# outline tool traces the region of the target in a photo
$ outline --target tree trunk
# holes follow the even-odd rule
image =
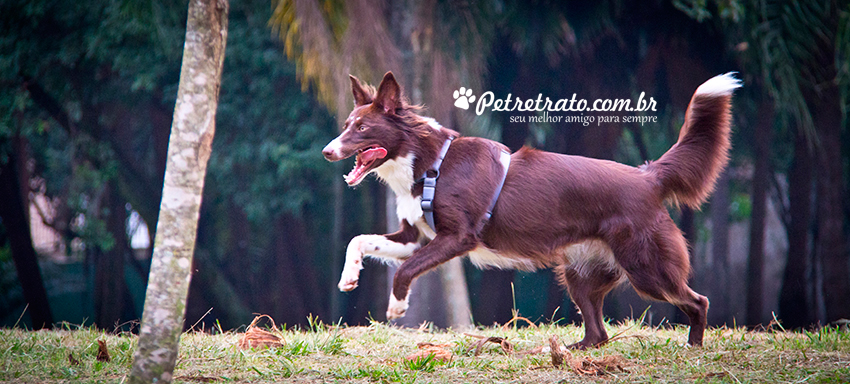
[[[309,284],[310,276],[299,270],[299,256],[309,254],[303,251],[302,244],[307,243],[301,219],[288,214],[283,214],[275,220],[275,228],[270,251],[273,256],[271,269],[274,273],[269,276],[273,281],[268,282],[264,289],[260,289],[257,293],[272,297],[270,301],[273,316],[280,322],[294,324],[304,320],[309,315],[321,315],[310,311],[310,307],[317,311],[318,307],[309,306],[307,297],[318,288],[315,284]],[[266,292],[270,288],[274,292]]]
[[[346,244],[343,241],[343,219],[345,218],[344,203],[344,196],[345,186],[341,177],[333,179],[331,186],[334,200],[333,203],[333,217],[330,244],[331,253],[335,256],[332,257],[332,272],[339,273],[343,268],[344,257]],[[330,308],[331,319],[336,320],[343,316],[344,312],[342,305],[342,292],[340,292],[336,284],[330,284],[330,295],[331,299]],[[340,161],[333,165],[333,175],[339,175],[344,174],[343,167]],[[337,121],[345,121],[345,117],[338,113]]]
[[[95,285],[94,289],[95,317],[95,323],[99,329],[110,330],[122,321],[121,317],[125,312],[125,294],[127,290],[124,272],[126,243],[127,243],[126,224],[127,217],[124,202],[120,199],[116,189],[111,185],[107,187],[105,203],[109,210],[107,218],[107,227],[116,242],[110,250],[95,249]],[[133,319],[123,318],[124,322]]]
[[[798,131],[795,137],[794,157],[789,174],[789,207],[790,223],[787,229],[787,235],[789,243],[786,266],[779,298],[779,313],[786,328],[799,328],[804,327],[812,323],[814,319],[812,307],[813,301],[807,289],[807,279],[808,273],[811,269],[809,249],[809,232],[811,216],[812,168],[812,159],[807,140],[804,133]]]
[[[844,233],[845,193],[842,167],[841,128],[842,120],[839,100],[841,100],[837,85],[833,83],[827,85],[817,99],[812,100],[813,117],[818,136],[818,143],[815,160],[817,165],[816,169],[818,198],[817,203],[818,234],[817,238],[816,255],[823,268],[823,288],[827,322],[850,317],[850,266]]]
[[[226,0],[191,0],[189,5],[183,61],[169,144],[168,155],[154,249],[139,340],[129,378],[129,383],[171,382],[178,351],[179,339],[183,326],[186,298],[189,287],[201,200],[207,163],[211,153],[227,31],[228,4]]]
[[[763,102],[758,115],[763,117],[756,125],[754,135],[755,166],[752,184],[752,203],[748,265],[746,324],[753,325],[760,324],[763,319],[763,302],[764,244],[767,210],[767,191],[770,184],[771,167],[770,160],[773,126],[773,112],[771,102]]]
[[[36,254],[33,246],[27,214],[27,205],[20,192],[21,184],[16,171],[18,159],[14,152],[7,157],[5,164],[0,164],[0,202],[0,218],[10,241],[12,255],[19,281],[21,285],[34,330],[52,326],[53,321]]]
[[[709,296],[712,303],[709,313],[709,324],[724,324],[728,322],[729,306],[729,270],[728,266],[729,244],[729,208],[730,204],[729,183],[729,174],[728,170],[722,173],[717,183],[717,188],[711,199],[710,209],[712,221],[712,264],[707,267],[712,280],[707,286],[711,288],[711,292],[706,292]]]
[[[695,261],[694,254],[693,245],[696,244],[698,234],[696,229],[695,220],[695,214],[693,209],[686,206],[682,206],[679,225],[682,232],[688,245],[689,258],[693,266]],[[674,323],[687,324],[689,321],[683,311],[677,310],[673,310],[672,315],[669,317]]]

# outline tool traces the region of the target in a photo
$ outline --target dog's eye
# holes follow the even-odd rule
[[[364,125],[360,125],[358,128],[358,130],[362,132],[367,130],[368,128],[368,127]]]

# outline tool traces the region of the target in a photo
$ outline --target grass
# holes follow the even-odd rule
[[[553,368],[548,352],[523,354],[506,352],[499,344],[486,344],[477,356],[473,353],[478,339],[451,330],[403,329],[376,322],[366,327],[327,326],[313,319],[307,328],[272,332],[285,339],[285,347],[256,350],[242,350],[236,347],[242,333],[228,332],[213,334],[194,332],[183,334],[174,382],[199,383],[217,382],[256,383],[291,382],[390,383],[463,382],[523,382],[546,383],[576,382],[703,383],[850,383],[850,332],[828,327],[809,332],[788,332],[782,331],[754,332],[743,329],[712,328],[706,332],[706,345],[702,348],[683,347],[688,332],[686,327],[659,328],[640,326],[632,322],[608,326],[609,334],[623,333],[620,337],[597,349],[572,352],[576,359],[599,359],[606,356],[619,356],[626,360],[623,369],[591,377],[569,367]],[[121,383],[129,371],[137,338],[129,334],[108,334],[89,328],[66,325],[58,330],[33,332],[16,329],[0,329],[0,382],[22,383]],[[575,326],[544,325],[537,328],[477,328],[466,333],[507,338],[515,351],[525,351],[548,345],[549,338],[554,334],[563,342],[572,342],[581,338],[583,330]],[[451,360],[443,361],[431,355],[411,360],[404,359],[418,350],[417,343],[439,344],[453,353]],[[110,362],[96,361],[98,340],[105,340],[111,357]]]

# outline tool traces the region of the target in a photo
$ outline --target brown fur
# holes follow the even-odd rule
[[[489,222],[482,219],[503,170],[497,159],[504,145],[483,138],[461,137],[454,140],[441,168],[433,204],[437,236],[406,259],[393,278],[393,294],[396,300],[405,300],[412,281],[418,276],[453,258],[484,246],[504,257],[537,268],[554,268],[559,279],[581,311],[586,329],[585,338],[572,346],[581,348],[597,345],[608,339],[602,321],[602,302],[609,291],[626,277],[642,296],[676,304],[690,318],[689,344],[701,346],[709,300],[690,289],[687,284],[690,268],[686,241],[668,213],[665,202],[677,202],[696,207],[708,197],[718,175],[728,161],[731,96],[696,94],[690,103],[678,142],[658,160],[637,168],[610,161],[558,154],[523,148],[512,155],[512,162],[500,197]],[[343,144],[342,159],[372,145],[379,145],[387,149],[388,155],[373,166],[378,168],[386,161],[414,153],[413,173],[416,179],[431,165],[447,136],[459,134],[446,128],[434,129],[404,100],[392,74],[388,72],[375,94],[351,77],[357,106],[349,119],[371,125],[364,133],[350,123],[339,139]],[[568,247],[588,241],[608,246],[596,255],[584,255],[586,261],[576,262],[568,257]],[[400,231],[385,237],[400,244],[424,240],[417,225],[403,220]],[[422,183],[413,183],[410,191],[414,197],[421,195]],[[339,160],[339,156],[326,150],[325,155],[331,160]]]

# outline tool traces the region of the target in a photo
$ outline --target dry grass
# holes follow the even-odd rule
[[[619,338],[597,349],[571,352],[562,366],[554,368],[549,346],[552,336],[561,344],[581,339],[582,331],[580,327],[543,325],[536,328],[478,328],[464,333],[505,341],[479,344],[480,339],[451,330],[403,329],[378,323],[365,327],[335,327],[312,322],[308,329],[267,330],[283,339],[283,346],[246,350],[237,346],[244,333],[227,332],[214,334],[196,332],[183,334],[174,382],[242,382],[261,383],[284,382],[401,382],[405,383],[422,382],[523,382],[546,383],[573,382],[695,382],[850,383],[850,333],[827,327],[816,332],[750,332],[743,329],[714,328],[708,331],[704,348],[685,348],[687,328],[658,329],[629,323],[609,326],[609,334],[623,333]],[[17,329],[0,329],[0,382],[29,383],[122,382],[129,370],[136,341],[134,335],[109,335],[92,329],[67,326],[62,330],[30,332]],[[111,357],[109,361],[97,361],[98,340],[105,341]],[[420,352],[433,347],[434,354]]]

